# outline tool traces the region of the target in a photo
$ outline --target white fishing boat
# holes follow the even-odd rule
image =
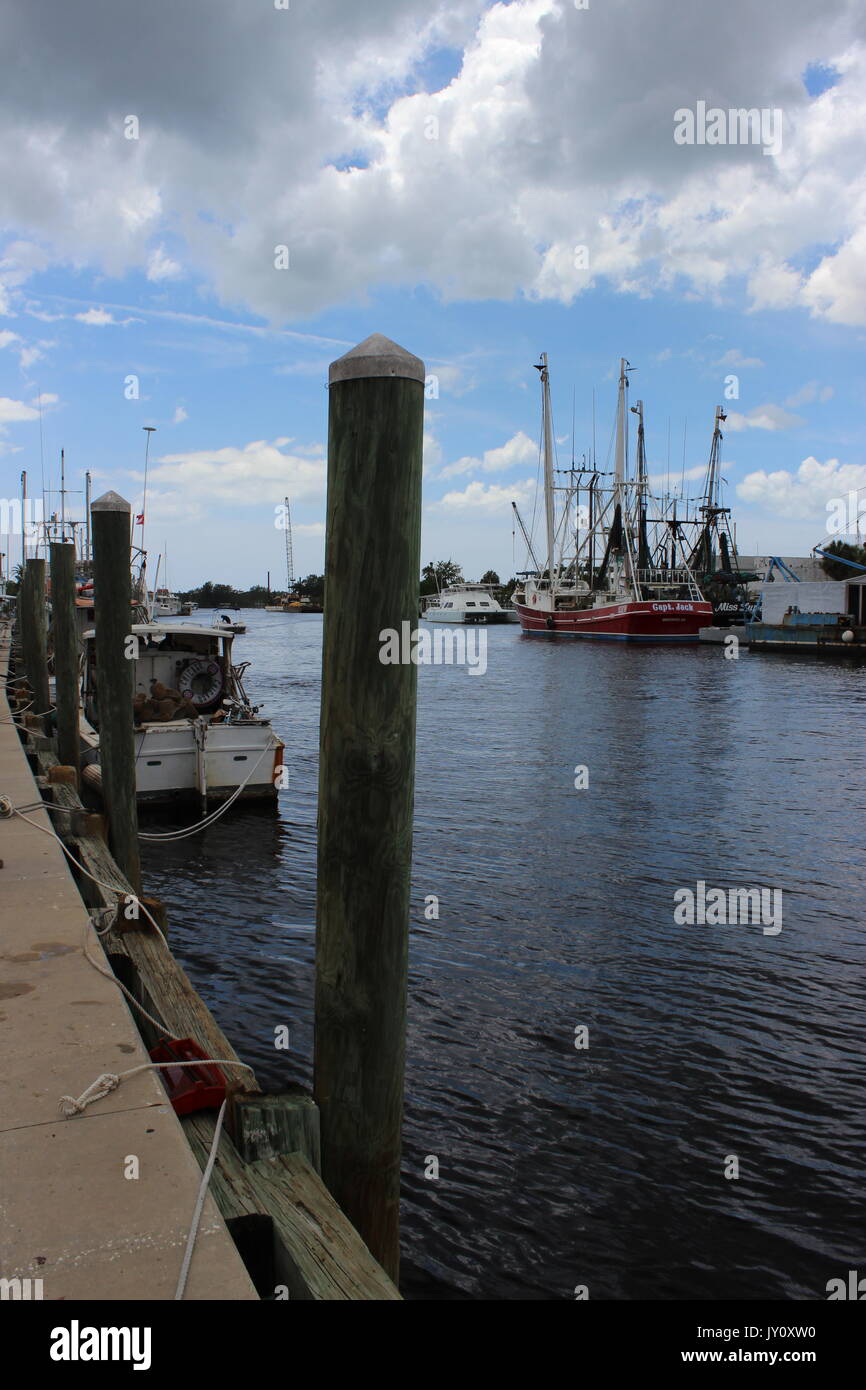
[[[422,616],[425,621],[437,623],[465,624],[469,625],[515,623],[519,621],[515,610],[503,608],[494,595],[492,586],[479,583],[461,583],[449,587],[426,600]]]
[[[134,660],[134,704],[137,801],[144,803],[166,803],[181,798],[198,799],[201,805],[223,802],[238,791],[241,799],[274,799],[280,785],[284,744],[248,698],[242,681],[249,662],[235,666],[232,661],[233,634],[204,626],[156,622],[134,624],[131,630],[139,646]],[[84,634],[85,650],[81,731],[85,765],[83,780],[98,789],[101,781],[98,763],[99,737],[98,672],[96,667],[94,630]]]
[[[176,594],[172,593],[166,588],[159,588],[149,594],[152,617],[156,619],[180,615],[182,607],[181,601]]]

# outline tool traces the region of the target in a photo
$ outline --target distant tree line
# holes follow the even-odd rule
[[[220,608],[263,607],[283,596],[284,591],[270,590],[261,585],[255,585],[246,590],[237,589],[231,585],[207,581],[199,587],[177,594],[184,601],[196,602],[200,608]],[[292,592],[298,596],[321,602],[324,594],[324,575],[311,574],[297,581]]]
[[[182,600],[195,602],[202,608],[262,607],[283,596],[283,592],[256,585],[246,590],[237,589],[231,585],[208,581],[198,587],[178,594]],[[435,594],[450,586],[465,582],[462,566],[449,559],[427,563],[423,568],[420,581],[421,597]],[[324,575],[311,574],[295,583],[292,594],[321,604],[324,597]],[[482,574],[478,582],[492,585],[495,597],[502,603],[509,602],[517,583],[515,577],[503,582],[497,572],[491,569]]]

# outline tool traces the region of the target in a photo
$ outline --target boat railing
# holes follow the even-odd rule
[[[640,568],[636,571],[638,584],[643,586],[664,588],[685,587],[688,591],[690,597],[699,600],[703,597],[692,573],[687,567],[669,568],[651,568]]]

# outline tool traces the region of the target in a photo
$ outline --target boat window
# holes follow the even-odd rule
[[[453,601],[449,601],[443,605],[446,608],[452,608],[453,606]]]
[[[487,601],[481,601],[480,603],[480,607],[487,608],[491,607],[491,604]]]
[[[475,601],[467,600],[465,605],[468,609],[468,607],[476,607],[477,605]]]

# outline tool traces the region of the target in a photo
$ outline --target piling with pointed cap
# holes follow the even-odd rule
[[[55,662],[55,697],[57,732],[57,754],[60,764],[74,768],[77,774],[79,766],[79,648],[76,615],[75,572],[75,546],[68,543],[52,543],[50,547],[52,622]]]
[[[131,642],[130,504],[114,492],[108,492],[91,504],[94,584],[96,679],[102,785],[109,822],[109,841],[115,861],[139,895],[141,890],[136,793],[133,718],[134,673]]]
[[[399,1192],[404,1070],[417,666],[382,664],[383,632],[418,618],[424,363],[377,333],[333,363],[330,370],[326,568],[319,780],[315,1064],[315,1092],[321,1115],[322,1171],[325,1182],[370,1249],[396,1283],[399,1270]]]
[[[25,671],[33,695],[32,712],[43,717],[42,726],[48,731],[50,721],[47,713],[50,705],[47,652],[45,576],[45,559],[30,558],[25,563],[19,605],[19,617],[22,653]]]

